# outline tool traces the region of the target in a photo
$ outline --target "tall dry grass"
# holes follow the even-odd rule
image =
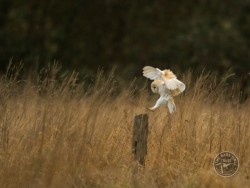
[[[0,187],[7,187],[153,187],[248,187],[250,183],[250,117],[250,109],[249,102],[239,105],[237,87],[226,86],[224,81],[220,82],[216,81],[216,77],[210,74],[202,74],[193,80],[190,72],[184,75],[183,79],[187,86],[186,92],[176,98],[177,110],[171,117],[168,113],[167,108],[162,106],[154,112],[147,111],[146,106],[152,105],[157,97],[150,94],[146,88],[135,91],[133,85],[127,87],[118,95],[114,95],[115,83],[115,77],[113,73],[107,78],[100,72],[96,78],[96,82],[93,87],[85,87],[77,82],[77,74],[61,77],[57,75],[57,67],[51,69],[24,80],[20,79],[18,73],[20,69],[16,68],[1,77],[0,86],[1,91],[0,96]],[[143,113],[149,113],[149,128],[148,151],[145,168],[140,169],[135,173],[136,164],[133,160],[131,149],[132,124],[134,116]],[[240,163],[239,171],[232,178],[222,178],[213,171],[213,159],[219,152],[224,150],[231,151],[238,156]]]

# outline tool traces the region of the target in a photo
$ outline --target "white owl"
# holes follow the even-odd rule
[[[153,93],[157,93],[161,96],[160,97],[156,102],[156,104],[152,107],[148,109],[153,110],[157,108],[162,104],[167,104],[170,112],[171,113],[176,109],[173,97],[179,94],[185,90],[185,84],[178,80],[176,76],[172,71],[168,69],[161,71],[160,69],[151,67],[152,66],[145,66],[143,69],[143,76],[152,80],[154,80],[151,85],[151,89]]]

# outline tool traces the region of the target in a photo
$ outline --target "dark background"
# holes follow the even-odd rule
[[[115,0],[28,0],[0,0],[0,70],[5,70],[10,58],[14,62],[23,62],[27,69],[37,63],[41,67],[56,60],[61,64],[64,70],[76,70],[85,75],[94,75],[99,66],[108,71],[115,64],[121,77],[127,79],[137,76],[141,76],[141,69],[145,64],[161,68],[170,68],[176,72],[184,72],[189,69],[198,74],[204,69],[207,71],[211,70],[221,75],[226,72],[235,73],[235,77],[240,81],[243,89],[249,86],[250,58],[250,0],[155,0],[137,0],[133,1]]]

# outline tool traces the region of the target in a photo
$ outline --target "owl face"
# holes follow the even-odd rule
[[[153,93],[159,93],[161,88],[163,87],[164,83],[164,81],[160,80],[154,80],[151,84],[151,89]]]
[[[151,85],[151,89],[153,93],[158,93],[158,88],[157,84],[152,83]]]

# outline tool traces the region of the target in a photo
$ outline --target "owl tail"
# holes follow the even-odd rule
[[[172,99],[171,97],[168,101],[167,106],[168,104],[169,111],[171,114],[175,111],[176,107],[174,101],[173,97]]]

